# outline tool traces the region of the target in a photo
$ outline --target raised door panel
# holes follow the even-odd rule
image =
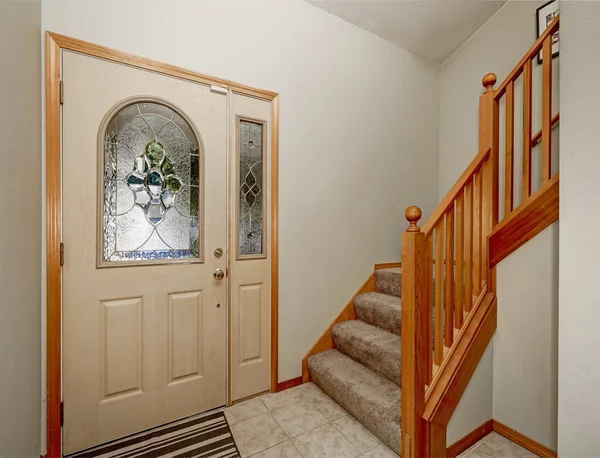
[[[169,295],[169,383],[178,383],[202,375],[202,291],[196,291]]]

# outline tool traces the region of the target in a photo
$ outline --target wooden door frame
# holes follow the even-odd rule
[[[47,281],[46,299],[47,323],[47,395],[46,399],[47,413],[47,457],[62,457],[61,436],[61,320],[61,169],[61,51],[66,50],[192,82],[225,87],[233,92],[269,101],[271,105],[272,120],[271,145],[271,316],[271,392],[276,392],[278,379],[278,230],[279,142],[278,93],[254,88],[226,80],[205,75],[182,68],[87,42],[51,32],[45,33],[46,142],[46,259]],[[228,394],[230,391],[230,377],[228,377]]]

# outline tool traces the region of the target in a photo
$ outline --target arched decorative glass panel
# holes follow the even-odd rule
[[[103,174],[102,263],[130,261],[195,260],[200,259],[201,221],[201,179],[202,155],[200,139],[188,121],[177,111],[163,102],[153,101],[134,101],[121,108],[110,118],[103,132]]]

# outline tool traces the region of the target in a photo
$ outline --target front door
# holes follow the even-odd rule
[[[227,251],[227,95],[202,85],[70,52],[64,52],[62,68],[64,82],[62,184],[64,261],[63,274],[63,392],[64,410],[63,453],[77,451],[226,403],[227,329],[227,255],[219,256],[218,248]]]

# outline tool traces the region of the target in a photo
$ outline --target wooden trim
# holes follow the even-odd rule
[[[62,457],[60,416],[61,388],[61,272],[60,258],[61,230],[61,172],[60,165],[61,149],[60,84],[61,64],[60,47],[50,34],[46,34],[45,41],[46,48],[45,52],[46,116],[46,264],[47,286],[46,294],[47,332],[46,342],[47,360],[47,392],[46,396],[47,414],[47,457],[52,458]]]
[[[391,262],[387,263],[383,263],[375,264],[374,267],[374,271],[379,270],[393,268],[401,268],[402,266],[402,262]]]
[[[186,69],[50,32],[45,33],[46,134],[46,217],[47,325],[47,454],[49,458],[60,457],[62,449],[60,419],[61,385],[61,277],[60,254],[61,232],[61,171],[60,167],[61,147],[60,85],[61,65],[61,50],[66,50],[197,83],[223,86],[238,93],[270,101],[272,108],[271,167],[272,204],[271,249],[271,392],[277,391],[278,379],[278,248],[279,168],[279,99],[277,93],[247,86],[226,80],[201,74]]]
[[[447,458],[454,458],[461,454],[493,431],[493,420],[490,419],[486,422],[468,434],[451,445],[447,449]]]
[[[493,267],[543,230],[559,218],[559,175],[556,174],[506,218],[496,226],[488,238],[489,250],[489,268]]]
[[[274,92],[255,88],[224,79],[198,73],[184,68],[147,58],[124,52],[52,32],[46,32],[54,41],[60,49],[73,51],[98,58],[119,63],[165,75],[203,84],[223,86],[235,92],[271,101],[279,95]]]
[[[488,149],[479,153],[472,161],[452,188],[437,207],[422,228],[421,231],[428,235],[443,217],[450,206],[454,201],[459,192],[464,188],[471,178],[471,176],[479,170],[481,165],[487,158],[491,151],[489,147]]]
[[[542,131],[541,129],[532,137],[531,142],[531,147],[533,147],[541,140],[542,136]],[[551,122],[551,128],[554,128],[557,123],[559,122],[560,118],[560,113],[558,112],[552,117]]]
[[[505,92],[508,83],[517,79],[520,75],[527,60],[530,60],[537,55],[542,48],[544,40],[549,36],[553,35],[559,28],[559,14],[548,26],[522,58],[498,88],[495,93],[496,100],[499,100]]]
[[[279,286],[279,211],[279,97],[275,96],[271,102],[272,115],[271,162],[271,392],[277,391],[278,377],[278,327],[279,319],[278,315],[279,305],[278,284]]]
[[[277,385],[276,392],[284,391],[285,390],[301,385],[303,382],[303,378],[304,377],[300,376],[295,378],[281,382],[280,381]]]
[[[479,305],[473,309],[455,343],[427,392],[425,410],[422,418],[429,422],[446,426],[450,420],[476,368],[496,329],[497,321],[497,300],[494,293],[487,293]]]
[[[517,431],[501,423],[496,420],[492,420],[493,424],[493,430],[497,433],[503,436],[533,453],[541,457],[553,458],[557,458],[557,452],[531,439]]]
[[[373,272],[361,287],[352,297],[342,310],[337,316],[329,325],[317,341],[305,355],[302,360],[302,374],[303,382],[306,383],[311,381],[311,377],[308,368],[308,358],[315,354],[326,350],[335,348],[331,332],[332,327],[336,324],[344,321],[353,320],[356,318],[354,307],[354,299],[360,294],[376,291],[375,280]]]

